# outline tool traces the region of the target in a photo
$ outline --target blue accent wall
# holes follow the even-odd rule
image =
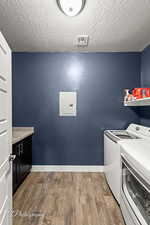
[[[134,109],[123,106],[123,88],[130,88],[140,86],[140,53],[13,53],[13,126],[31,126],[35,127],[35,134],[33,140],[33,164],[38,165],[103,165],[103,133],[105,129],[124,129],[132,122],[139,123],[139,119],[135,107]],[[77,91],[78,95],[77,112],[77,117],[59,117],[59,91]]]
[[[141,55],[141,87],[150,87],[150,46],[146,47],[148,48],[145,48]],[[141,107],[140,110],[141,124],[146,126],[150,126],[150,106],[144,106],[146,107]]]

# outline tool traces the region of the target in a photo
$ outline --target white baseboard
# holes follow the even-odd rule
[[[32,172],[103,172],[104,170],[104,166],[71,166],[55,165],[33,165],[32,168]]]

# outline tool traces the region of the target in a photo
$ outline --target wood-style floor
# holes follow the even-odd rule
[[[124,224],[120,210],[107,185],[103,173],[57,173],[47,173],[31,173],[17,191],[14,196],[14,204],[13,221],[13,225],[124,225]]]

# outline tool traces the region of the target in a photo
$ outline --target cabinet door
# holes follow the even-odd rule
[[[18,185],[17,182],[17,156],[13,162],[13,194],[16,190]],[[15,145],[13,145],[13,154],[16,155],[17,155],[17,146]]]
[[[23,155],[25,167],[26,173],[29,173],[32,165],[32,136],[29,137],[25,139],[24,140],[23,144],[24,148],[24,152]]]
[[[16,143],[18,144],[13,145],[13,154],[17,156],[16,157],[14,161],[13,162],[13,193],[15,192],[17,188],[20,184],[21,180],[20,182],[21,175],[20,177],[20,144]]]
[[[24,142],[23,140],[20,144],[20,176],[21,182],[24,178],[26,173],[26,167],[25,169],[26,164],[24,156],[25,149],[24,146]]]
[[[21,156],[21,144],[20,142],[16,144],[13,147],[14,155],[15,153],[16,157],[13,163],[13,192],[15,192],[17,188],[21,183],[23,179],[23,168]]]
[[[23,140],[19,143],[19,179],[21,183],[29,172],[30,172],[32,163],[32,136],[31,136],[29,137],[28,137]]]
[[[29,172],[30,172],[32,164],[32,136],[31,136],[27,138],[26,138],[18,143],[14,145],[13,146],[13,151],[16,156],[16,157],[13,163],[13,192],[15,192],[17,188],[23,181]]]

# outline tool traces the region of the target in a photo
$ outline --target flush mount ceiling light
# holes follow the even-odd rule
[[[72,17],[77,15],[81,12],[84,7],[85,3],[86,0],[57,0],[58,5],[62,12],[68,16]]]

